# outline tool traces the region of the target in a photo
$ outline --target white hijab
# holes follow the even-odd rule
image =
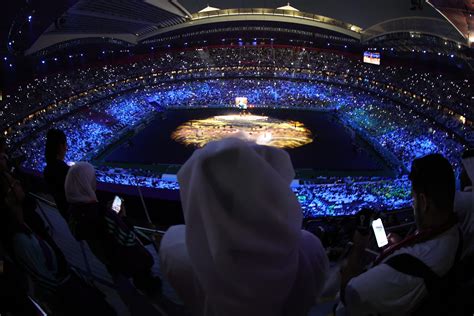
[[[461,228],[463,232],[464,238],[463,242],[464,246],[464,251],[463,256],[468,255],[474,255],[474,191],[472,186],[465,191],[457,191],[455,197],[454,210],[458,217]],[[474,183],[474,157],[470,157],[463,160],[463,164],[466,171],[472,183]]]
[[[67,201],[72,204],[77,203],[87,203],[96,202],[97,198],[95,193],[96,187],[96,181],[95,170],[93,166],[89,163],[85,162],[78,162],[70,168],[67,174],[65,182],[65,193]]]
[[[318,239],[308,233],[301,233],[302,211],[295,195],[290,188],[294,173],[289,155],[284,151],[276,148],[251,144],[237,138],[230,138],[210,143],[202,149],[196,150],[178,173],[180,192],[186,225],[185,232],[186,246],[194,273],[204,291],[206,315],[298,315],[298,310],[314,303],[316,293],[323,284],[322,270],[327,270],[327,258]]]

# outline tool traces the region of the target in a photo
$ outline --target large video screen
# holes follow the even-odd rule
[[[376,65],[380,65],[380,53],[376,52],[374,52],[366,51],[365,53],[364,51],[364,55],[363,59],[364,63],[374,64]]]
[[[235,100],[235,104],[239,109],[246,110],[248,106],[248,101],[247,97],[236,97]]]

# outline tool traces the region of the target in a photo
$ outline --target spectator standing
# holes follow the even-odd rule
[[[50,129],[47,134],[45,153],[46,163],[47,164],[44,170],[44,178],[47,184],[48,190],[53,196],[57,207],[59,211],[66,221],[69,219],[68,208],[69,207],[65,196],[64,186],[66,177],[69,167],[64,161],[67,150],[67,141],[66,136],[63,131],[56,129]]]

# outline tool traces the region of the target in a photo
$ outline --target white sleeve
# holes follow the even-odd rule
[[[203,293],[198,281],[195,276],[189,257],[185,240],[185,225],[177,225],[170,227],[164,235],[160,245],[160,265],[163,275],[168,281],[177,293],[180,299],[189,307],[194,311],[202,309]]]
[[[406,314],[413,310],[416,306],[427,293],[423,279],[404,274],[399,272],[385,264],[381,264],[350,280],[345,290],[345,307],[349,315],[365,315],[369,313],[383,313],[399,315]]]

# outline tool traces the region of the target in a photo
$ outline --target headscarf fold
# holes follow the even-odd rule
[[[314,284],[308,284],[306,289],[299,280],[302,265],[310,270],[307,264],[314,261],[301,254],[303,239],[301,228],[302,222],[302,211],[295,195],[290,188],[290,184],[295,175],[289,155],[285,151],[271,147],[255,145],[236,138],[229,138],[224,140],[207,144],[203,149],[196,150],[178,173],[180,192],[186,225],[185,238],[191,264],[212,311],[206,310],[205,315],[241,315],[248,312],[252,315],[276,315],[281,314],[290,297],[295,298],[291,291],[296,287],[314,294]],[[308,271],[307,280],[317,279],[321,280]],[[323,249],[313,243],[314,248]]]
[[[97,202],[97,198],[95,193],[96,189],[96,181],[95,170],[93,166],[89,163],[85,162],[77,162],[75,165],[71,166],[67,174],[65,182],[65,193],[67,201],[72,204],[77,203],[86,203]]]

